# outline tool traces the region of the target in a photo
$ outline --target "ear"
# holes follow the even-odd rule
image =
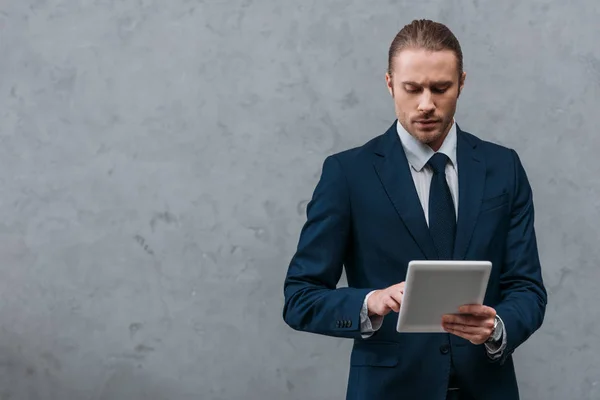
[[[388,72],[386,72],[385,77],[386,82],[386,86],[391,96],[394,97],[394,93],[393,82],[391,74]]]
[[[457,98],[459,97],[464,87],[465,82],[466,78],[466,72],[463,72],[460,78],[459,79],[459,86]]]

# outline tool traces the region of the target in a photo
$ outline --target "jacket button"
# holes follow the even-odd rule
[[[338,320],[336,323],[336,327],[339,328],[341,327],[341,321]]]
[[[441,346],[440,347],[440,352],[443,354],[447,354],[449,351],[449,345],[445,344]]]
[[[348,322],[347,326],[349,329],[352,325],[352,321],[350,320],[348,321],[346,322]]]

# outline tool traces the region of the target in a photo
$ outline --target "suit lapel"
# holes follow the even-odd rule
[[[457,127],[457,152],[459,195],[459,205],[456,238],[454,252],[454,259],[464,259],[478,217],[485,184],[485,164],[484,159],[480,155],[475,141]]]
[[[408,162],[394,123],[382,138],[381,145],[376,151],[377,157],[373,164],[388,196],[406,227],[424,254],[427,259],[437,259],[437,252],[433,243],[410,171]]]

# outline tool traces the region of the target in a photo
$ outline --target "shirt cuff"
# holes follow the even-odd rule
[[[367,295],[364,300],[360,315],[361,335],[363,339],[369,338],[375,331],[379,330],[383,322],[383,316],[375,315],[369,317],[368,312],[368,298],[375,292],[371,290]]]
[[[500,340],[491,342],[486,342],[485,345],[487,352],[488,356],[493,359],[501,358],[503,352],[507,345],[507,340],[505,328],[504,324],[499,315],[498,317],[499,321],[496,329],[500,331]]]

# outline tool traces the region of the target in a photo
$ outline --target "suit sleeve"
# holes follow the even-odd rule
[[[373,289],[343,288],[336,288],[342,273],[345,256],[348,252],[351,233],[351,214],[348,184],[339,160],[334,156],[329,156],[324,161],[320,179],[307,206],[307,219],[301,231],[297,249],[290,262],[284,284],[284,298],[283,319],[292,329],[337,337],[360,338],[360,313],[365,296]]]
[[[547,293],[543,282],[534,226],[534,210],[532,190],[521,162],[516,152],[511,150],[513,158],[515,174],[508,235],[506,245],[504,265],[500,280],[502,299],[496,308],[496,312],[503,319],[507,341],[507,346],[499,362],[504,363],[507,357],[520,345],[528,339],[543,323],[547,301]]]

